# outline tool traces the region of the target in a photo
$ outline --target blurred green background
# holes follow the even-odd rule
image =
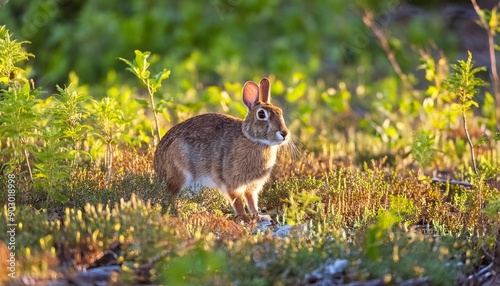
[[[433,133],[452,131],[451,138],[461,129],[458,116],[452,113],[454,97],[449,97],[439,82],[449,74],[449,64],[466,58],[468,49],[473,52],[474,66],[489,66],[487,35],[477,24],[477,16],[470,1],[402,1],[335,0],[306,2],[297,0],[217,0],[192,2],[182,1],[53,0],[39,1],[18,0],[9,2],[0,8],[0,24],[5,24],[15,38],[31,42],[24,47],[36,56],[23,64],[35,86],[46,91],[44,97],[56,92],[56,85],[63,86],[72,83],[93,98],[115,97],[123,112],[134,119],[130,133],[140,142],[148,142],[147,135],[141,130],[146,129],[152,116],[133,99],[147,99],[145,91],[119,58],[134,59],[134,50],[151,51],[152,75],[165,68],[172,72],[155,97],[166,102],[162,119],[170,117],[174,123],[204,111],[214,111],[243,116],[246,110],[240,101],[242,84],[248,80],[258,81],[263,76],[271,77],[273,101],[284,108],[286,120],[299,140],[306,142],[312,134],[325,142],[331,141],[348,143],[353,141],[358,131],[376,137],[374,141],[382,146],[375,153],[385,149],[406,154],[414,131],[423,129]],[[471,123],[475,137],[480,137],[485,125],[493,131],[495,124],[493,96],[482,92],[477,97],[480,107],[476,109],[477,121]],[[363,23],[362,16],[367,11],[374,15],[374,20],[384,33],[405,78],[398,76],[372,30]],[[444,135],[436,142],[440,149],[453,148],[452,152],[465,153],[463,144],[449,143]],[[479,2],[482,8],[492,8],[498,1],[484,0]],[[170,127],[163,119],[161,135]],[[489,75],[484,72],[480,75],[488,81]]]
[[[117,57],[131,58],[135,49],[151,51],[162,59],[158,65],[173,69],[172,82],[180,82],[188,76],[196,76],[202,84],[207,85],[246,80],[272,74],[283,80],[299,70],[310,78],[320,78],[332,84],[341,79],[345,81],[377,80],[391,72],[388,62],[372,33],[360,20],[361,8],[367,8],[375,12],[381,26],[392,32],[391,44],[406,72],[414,72],[419,55],[411,50],[433,44],[444,50],[448,57],[454,58],[466,48],[460,42],[463,26],[474,20],[474,13],[469,1],[347,1],[337,0],[308,2],[296,0],[291,1],[275,0],[218,0],[190,2],[153,0],[149,1],[48,0],[44,1],[19,0],[8,2],[0,11],[1,24],[5,24],[16,38],[30,41],[29,51],[37,56],[29,62],[34,68],[32,75],[38,86],[53,88],[57,84],[65,84],[70,71],[75,71],[83,84],[102,85],[111,69],[117,71],[120,77],[131,78]],[[488,6],[495,1],[482,1]]]

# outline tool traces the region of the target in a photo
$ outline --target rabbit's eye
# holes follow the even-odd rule
[[[261,120],[266,120],[268,116],[266,111],[262,109],[259,109],[257,112],[257,118]]]

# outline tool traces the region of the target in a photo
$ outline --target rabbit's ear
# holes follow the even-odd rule
[[[266,78],[262,78],[262,79],[260,82],[260,88],[261,100],[266,103],[270,103],[270,83],[268,79]]]
[[[250,109],[258,102],[259,98],[259,88],[258,86],[255,82],[249,81],[247,82],[246,82],[243,88],[243,100],[246,106]]]

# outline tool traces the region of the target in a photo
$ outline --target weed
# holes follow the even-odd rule
[[[419,132],[414,135],[411,152],[416,162],[423,168],[428,167],[435,159],[434,154],[440,151],[434,148],[435,143],[434,142],[434,136],[433,136],[427,132]]]
[[[93,133],[96,136],[104,142],[105,148],[104,164],[106,171],[106,183],[110,185],[112,172],[114,154],[114,150],[117,144],[121,134],[123,134],[126,124],[129,123],[124,117],[115,98],[109,97],[105,97],[99,101],[95,100],[92,101],[94,114],[93,112],[91,119],[95,127]]]
[[[465,134],[470,149],[473,168],[475,173],[478,173],[475,156],[474,147],[468,130],[466,112],[473,106],[479,107],[478,105],[473,99],[475,94],[479,92],[477,88],[484,85],[484,81],[476,77],[477,73],[486,69],[484,68],[473,68],[472,63],[472,55],[469,51],[467,61],[460,60],[458,65],[452,63],[452,67],[455,71],[445,81],[449,89],[457,95],[460,101],[460,103],[457,108],[461,115],[463,122]]]
[[[150,71],[148,70],[150,63],[148,60],[151,52],[142,52],[138,50],[135,50],[135,56],[134,63],[122,58],[118,58],[129,66],[127,70],[131,72],[140,80],[141,80],[146,87],[149,95],[149,102],[137,99],[140,104],[151,108],[154,116],[155,128],[152,132],[154,139],[154,146],[157,145],[161,137],[158,115],[164,108],[167,101],[161,100],[156,106],[155,103],[154,96],[159,88],[160,88],[163,80],[168,78],[170,74],[170,70],[164,69],[150,78]]]
[[[42,116],[38,109],[37,102],[35,98],[36,94],[31,89],[26,81],[21,87],[12,87],[1,93],[2,99],[0,102],[0,114],[2,115],[0,119],[0,135],[4,145],[9,146],[9,148],[2,148],[2,155],[8,158],[2,167],[8,167],[8,171],[22,172],[21,165],[24,160],[31,179],[33,177],[32,164],[30,156],[33,151],[33,143],[36,139],[37,129],[41,120]]]
[[[282,200],[285,204],[283,209],[285,219],[288,225],[294,225],[302,223],[307,219],[307,216],[312,216],[317,213],[314,209],[314,203],[319,201],[320,197],[316,196],[313,192],[309,192],[303,189],[301,193],[290,194],[289,198]]]

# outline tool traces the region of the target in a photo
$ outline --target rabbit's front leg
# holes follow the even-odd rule
[[[258,190],[257,190],[253,188],[248,188],[244,194],[245,198],[248,208],[249,212],[253,215],[258,215]]]
[[[261,185],[260,187],[254,188],[248,188],[245,193],[245,199],[250,213],[254,216],[258,217],[259,222],[260,221],[271,221],[271,217],[268,215],[263,215],[259,214],[258,201],[258,196],[262,187]]]

